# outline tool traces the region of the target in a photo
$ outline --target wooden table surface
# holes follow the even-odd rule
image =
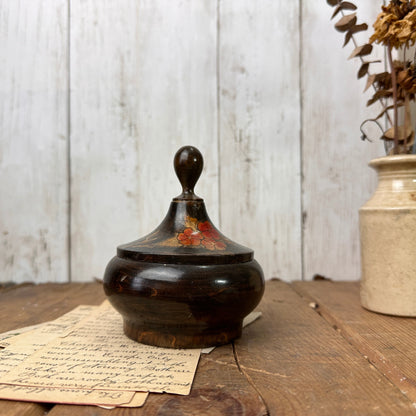
[[[190,396],[151,394],[143,408],[107,410],[92,406],[77,406],[16,402],[0,400],[0,416],[47,416],[156,415],[160,416],[201,415],[403,415],[416,414],[416,319],[385,316],[366,311],[359,305],[359,284],[326,281],[286,283],[278,281],[268,281],[265,296],[257,309],[263,313],[262,318],[243,330],[243,336],[233,344],[217,348],[209,355],[202,354]],[[6,331],[56,318],[79,304],[99,304],[105,299],[100,283],[85,284],[68,284],[24,285],[0,290],[0,332]]]

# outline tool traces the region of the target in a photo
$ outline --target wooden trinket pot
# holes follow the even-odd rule
[[[262,269],[253,256],[253,251],[228,239],[214,227],[208,216],[203,199],[195,195],[193,189],[202,171],[204,161],[201,154],[195,147],[185,146],[178,150],[174,159],[174,167],[183,189],[182,194],[172,200],[168,213],[160,225],[149,235],[117,248],[117,255],[109,263],[104,274],[104,290],[110,302],[123,317],[125,334],[132,339],[142,343],[163,347],[184,348],[200,348],[228,343],[241,335],[243,318],[249,314],[259,303],[264,291],[264,281]]]

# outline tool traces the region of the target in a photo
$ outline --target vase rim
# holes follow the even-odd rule
[[[415,163],[416,161],[416,154],[399,154],[397,155],[390,155],[377,158],[373,159],[369,162],[369,166],[375,168],[384,166],[388,166],[405,163]]]

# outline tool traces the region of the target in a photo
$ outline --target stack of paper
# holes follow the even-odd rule
[[[23,401],[94,405],[105,407],[139,407],[144,404],[149,392],[165,393],[189,395],[201,352],[209,352],[213,350],[189,349],[184,350],[160,348],[141,344],[127,338],[123,333],[122,316],[106,301],[100,306],[81,306],[53,321],[0,334],[0,399],[18,400]],[[258,311],[249,315],[243,325],[247,325],[261,315]]]
[[[16,331],[0,334],[0,346],[5,348],[0,350],[0,398],[23,401],[97,405],[107,407],[138,407],[143,405],[149,392],[164,392],[185,395],[189,395],[201,350],[179,350],[154,347],[141,344],[131,340],[123,334],[121,316],[105,301],[100,307],[88,306],[81,306],[54,321]]]

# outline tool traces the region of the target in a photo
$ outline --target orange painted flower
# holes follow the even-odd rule
[[[185,220],[186,227],[182,233],[177,234],[177,239],[180,244],[186,246],[203,246],[204,248],[212,251],[217,250],[226,250],[226,243],[221,238],[220,234],[209,221],[198,222],[196,218],[192,218],[187,216]]]
[[[213,251],[214,250],[225,250],[226,246],[226,245],[224,242],[211,239],[204,238],[201,242],[204,247],[209,250]]]
[[[215,244],[216,249],[221,250],[225,250],[226,246],[226,244],[225,243],[221,241],[217,241]]]
[[[186,228],[183,233],[179,233],[177,238],[182,245],[191,245],[195,246],[200,245],[201,241],[203,238],[202,234],[198,231],[195,231],[191,228]]]
[[[204,247],[209,250],[215,250],[215,240],[207,239],[203,239],[202,242],[201,242]]]
[[[203,236],[207,239],[219,240],[220,239],[220,235],[217,230],[215,230],[211,223],[207,221],[198,224],[198,229],[202,232]]]

